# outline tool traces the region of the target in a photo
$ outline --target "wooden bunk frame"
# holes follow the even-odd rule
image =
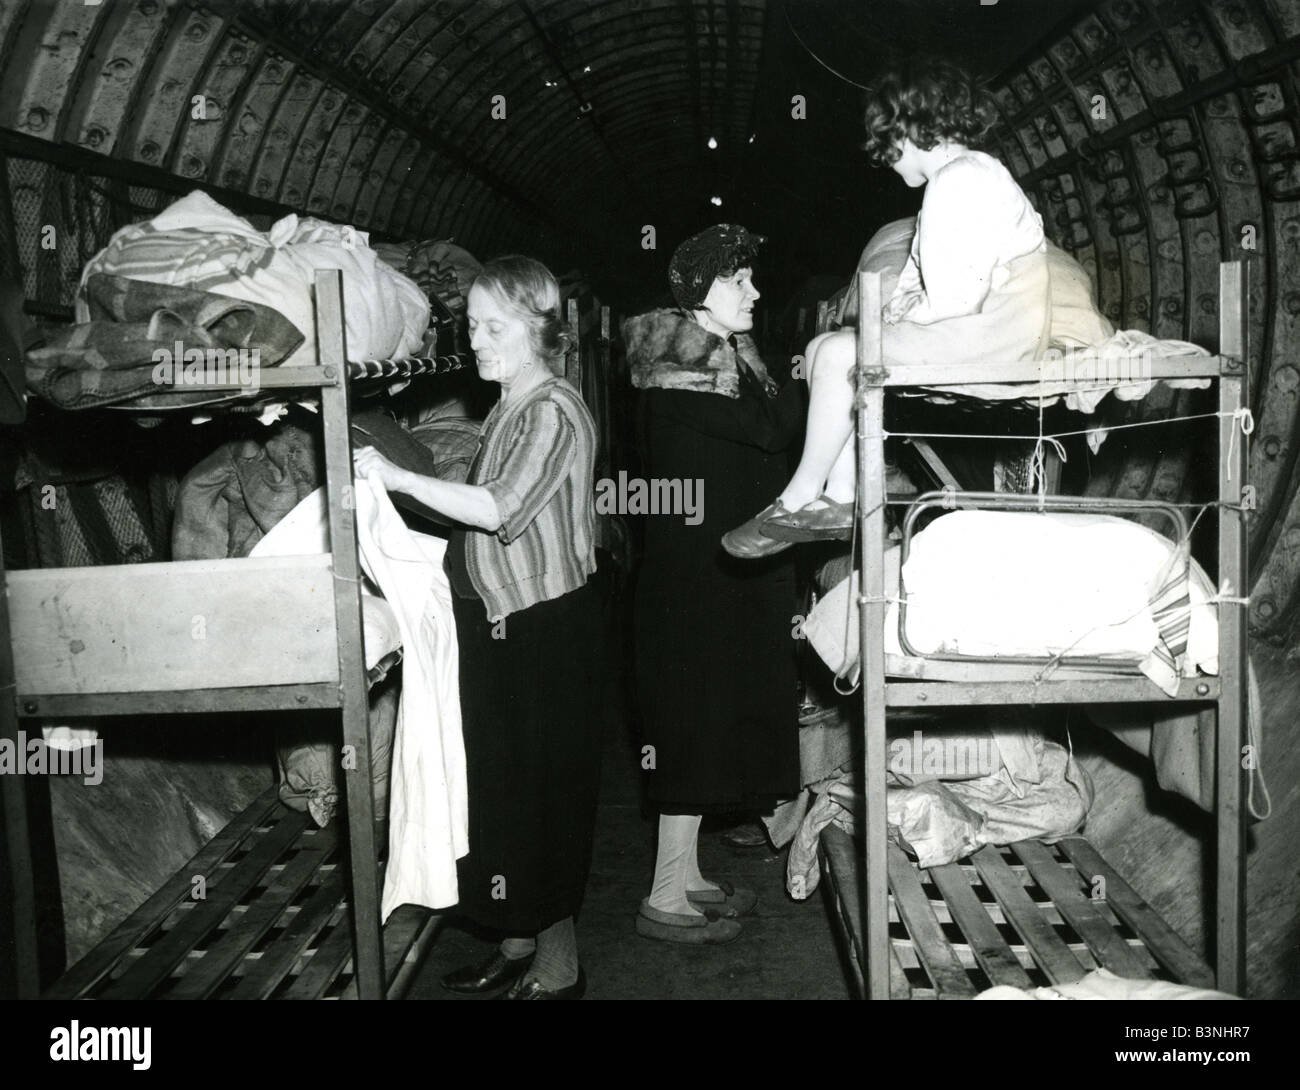
[[[864,809],[858,824],[863,844],[858,848],[834,825],[822,836],[822,868],[847,934],[846,946],[865,997],[972,996],[971,969],[995,984],[1027,985],[1026,967],[1051,983],[1071,982],[1095,964],[1127,976],[1148,976],[1158,967],[1179,981],[1241,994],[1245,986],[1244,824],[1241,752],[1246,714],[1247,644],[1244,609],[1231,604],[1219,607],[1219,676],[1184,679],[1174,700],[1213,714],[1216,721],[1216,940],[1213,972],[1080,836],[1067,838],[1053,848],[1032,840],[1001,849],[986,846],[963,864],[920,870],[886,839],[886,717],[891,708],[1144,702],[1168,705],[1172,699],[1147,679],[1064,666],[1041,678],[1040,666],[974,661],[962,662],[886,655],[884,436],[885,393],[896,387],[953,385],[971,381],[1035,383],[1038,364],[931,365],[883,366],[880,273],[860,273],[855,404],[858,460],[859,611],[864,729]],[[1216,378],[1219,420],[1218,529],[1219,586],[1231,597],[1248,587],[1245,517],[1247,454],[1238,430],[1246,401],[1246,283],[1242,262],[1220,265],[1220,355],[1151,360],[1149,378]],[[1089,897],[1095,877],[1106,879],[1106,900]]]
[[[346,765],[346,852],[333,828],[321,830],[278,804],[273,786],[44,994],[49,998],[236,995],[311,998],[339,992],[367,999],[401,992],[436,928],[436,916],[410,905],[397,909],[381,929],[381,893],[373,795],[349,422],[349,391],[341,272],[325,269],[315,277],[317,365],[261,373],[261,390],[320,390],[330,553],[317,556],[229,559],[20,571],[5,574],[0,608],[0,681],[7,691],[0,703],[0,733],[16,740],[19,721],[47,718],[237,711],[335,709],[341,713],[342,740],[356,759]],[[0,776],[14,901],[19,996],[36,997],[35,916],[23,778]],[[206,896],[194,901],[197,876],[205,878]],[[214,384],[191,389],[232,390],[238,383]],[[362,373],[387,374],[382,364],[362,367]],[[289,629],[268,622],[267,617],[284,617]],[[353,983],[343,985],[350,961]]]

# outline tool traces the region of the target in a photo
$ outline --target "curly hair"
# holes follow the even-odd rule
[[[898,160],[902,141],[909,138],[919,150],[929,150],[946,139],[977,149],[997,116],[993,98],[964,69],[943,59],[914,57],[905,63],[888,69],[868,86],[864,119],[868,137],[863,146],[874,166],[888,166]]]
[[[564,357],[571,347],[572,337],[561,317],[561,293],[555,277],[542,263],[524,255],[506,255],[487,261],[473,283],[491,293],[501,303],[526,323],[532,349],[554,374],[562,374]]]

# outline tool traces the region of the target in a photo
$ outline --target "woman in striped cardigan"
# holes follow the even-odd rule
[[[557,373],[565,351],[558,285],[549,270],[531,258],[511,256],[487,263],[467,298],[471,342],[480,376],[501,386],[501,397],[484,422],[475,458],[465,484],[410,474],[367,447],[356,453],[357,474],[379,473],[388,489],[404,493],[456,523],[446,554],[459,642],[461,699],[468,774],[470,853],[459,865],[460,910],[505,938],[483,963],[452,972],[443,982],[451,991],[483,993],[511,984],[506,999],[577,999],[586,987],[577,959],[574,920],[585,887],[592,846],[601,745],[595,704],[599,608],[589,576],[595,571],[593,489],[595,425],[578,392]]]

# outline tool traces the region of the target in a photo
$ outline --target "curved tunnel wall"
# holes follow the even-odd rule
[[[739,145],[749,120],[764,22],[762,2],[732,0],[706,15],[680,0],[557,1],[523,4],[507,0],[229,0],[213,3],[109,0],[100,6],[47,0],[0,0],[0,127],[130,161],[391,236],[418,237],[452,233],[469,248],[487,253],[516,242],[572,250],[571,239],[593,240],[592,225],[615,218],[630,195],[643,208],[668,208],[684,181],[683,158],[697,157],[705,136],[684,143],[678,112]],[[202,96],[204,117],[193,116],[195,97]],[[504,118],[490,114],[497,95]]]

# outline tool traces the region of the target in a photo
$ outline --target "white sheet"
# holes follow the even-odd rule
[[[915,535],[902,578],[908,592],[907,635],[918,652],[978,655],[1102,655],[1144,660],[1160,637],[1149,604],[1155,590],[1179,560],[1172,541],[1134,522],[1108,515],[975,510],[950,512]],[[1190,590],[1196,607],[1191,612],[1188,666],[1217,674],[1217,623],[1213,607],[1205,604],[1215,594],[1204,573],[1193,566]],[[893,606],[888,630],[897,632],[897,606]]]
[[[910,644],[921,654],[945,653],[985,657],[1032,655],[1102,656],[1137,665],[1168,693],[1178,682],[1153,657],[1161,636],[1150,605],[1154,592],[1179,565],[1188,566],[1189,622],[1186,653],[1177,664],[1179,676],[1218,672],[1218,630],[1214,588],[1203,571],[1160,534],[1115,516],[1047,512],[955,511],[942,516],[914,536],[903,578],[908,592],[907,633]],[[823,660],[843,677],[855,670],[858,662],[857,575],[850,593],[847,579],[820,600],[803,630]],[[898,638],[898,548],[886,551],[886,653],[904,654]]]
[[[456,860],[468,852],[467,791],[459,699],[458,654],[450,588],[442,565],[445,541],[411,531],[403,523],[382,485],[372,478],[355,482],[358,543],[363,570],[386,596],[380,601],[363,589],[363,618],[366,624],[367,662],[373,664],[391,640],[391,633],[375,629],[370,615],[378,602],[395,625],[404,651],[402,685],[392,760],[388,865],[385,872],[382,909],[384,920],[400,904],[411,903],[437,909],[455,904],[458,899]],[[327,527],[323,488],[302,499],[256,546],[251,555],[299,555],[326,551]]]
[[[1088,973],[1076,982],[1022,990],[1006,985],[996,986],[978,994],[975,998],[979,1000],[1117,1000],[1123,1001],[1146,1000],[1164,1001],[1175,1000],[1237,1000],[1241,998],[1229,993],[1159,980],[1137,980],[1119,977],[1106,968],[1099,968]]]
[[[305,497],[258,541],[248,555],[255,557],[307,555],[328,552],[327,514],[323,487]],[[363,582],[361,587],[362,605],[363,642],[367,669],[374,667],[384,656],[402,646],[401,634],[396,617],[388,603]]]

